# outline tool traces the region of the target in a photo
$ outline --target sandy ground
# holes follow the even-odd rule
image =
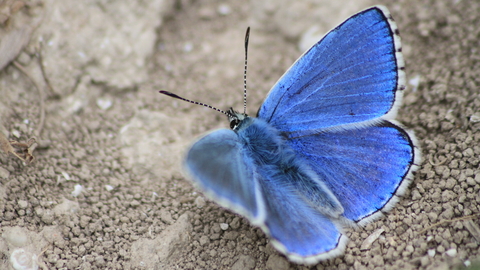
[[[0,1],[0,129],[10,140],[25,143],[34,136],[38,142],[28,149],[26,145],[16,145],[22,158],[34,156],[35,160],[29,165],[12,155],[0,154],[0,269],[12,269],[10,254],[29,259],[43,269],[413,269],[443,269],[475,263],[479,255],[480,149],[480,1],[411,0],[370,2],[366,1],[267,1],[224,1],[162,0],[140,1],[73,0],[17,1]],[[323,33],[350,15],[373,4],[383,4],[389,8],[400,29],[409,84],[398,119],[416,133],[424,159],[407,194],[389,214],[363,228],[346,233],[351,240],[344,255],[310,267],[290,263],[272,247],[260,229],[250,226],[247,220],[219,207],[193,188],[180,170],[181,156],[195,137],[214,128],[229,127],[225,117],[208,109],[171,99],[157,93],[163,89],[224,109],[243,107],[243,40],[246,27],[252,26],[248,75],[248,112],[254,114],[269,89],[301,53],[300,42],[313,24]],[[367,236],[375,236],[373,243],[367,244]]]

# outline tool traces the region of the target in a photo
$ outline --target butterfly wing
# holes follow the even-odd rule
[[[253,170],[254,166],[250,158],[246,157],[236,133],[231,130],[221,129],[216,131],[212,132],[201,138],[191,147],[187,154],[184,165],[187,171],[196,184],[210,197],[223,206],[233,210],[247,217],[255,224],[263,223],[264,217],[264,211],[261,194],[259,190],[259,186]]]
[[[344,209],[344,216],[360,224],[364,224],[380,215],[382,210],[389,210],[403,193],[411,180],[412,172],[416,168],[420,158],[418,148],[415,147],[415,139],[402,129],[398,124],[384,121],[374,126],[331,131],[303,137],[294,138],[286,141],[290,146],[296,150],[297,154],[307,160],[311,167],[337,197]]]
[[[278,129],[285,132],[303,134],[335,126],[367,121],[380,117],[388,113],[390,118],[394,118],[396,111],[394,104],[401,99],[400,91],[404,86],[404,65],[400,47],[400,40],[397,34],[398,30],[387,9],[380,6],[376,6],[356,14],[334,29],[296,61],[293,65],[279,80],[274,86],[259,110],[258,117],[264,119]]]
[[[259,171],[259,181],[265,200],[266,217],[265,224],[261,226],[264,231],[271,236],[271,242],[276,248],[287,256],[292,261],[299,263],[312,264],[322,260],[335,257],[343,253],[346,245],[347,239],[339,230],[335,220],[330,217],[323,214],[310,204],[306,202],[304,197],[293,188],[289,187],[289,183],[299,182],[298,179],[291,178],[291,175],[285,174],[278,174],[272,177],[271,173]]]
[[[393,119],[400,99],[404,81],[403,64],[396,27],[386,9],[382,7],[373,7],[355,15],[333,30],[301,57],[274,86],[259,110],[258,116],[289,137],[286,141],[298,155],[299,159],[312,169],[343,205],[345,217],[360,223],[376,216],[378,212],[389,207],[408,183],[418,155],[412,137],[396,124],[382,119]],[[188,152],[185,164],[196,183],[220,204],[246,216],[253,224],[258,225],[271,236],[273,245],[288,256],[293,261],[303,263],[313,263],[342,253],[347,239],[338,228],[338,220],[325,209],[321,211],[309,200],[308,186],[299,190],[294,184],[306,182],[289,173],[290,166],[279,168],[253,160],[259,153],[248,149],[234,131],[220,130],[209,134],[196,142]]]
[[[311,167],[334,194],[344,208],[344,217],[362,224],[378,216],[382,210],[388,210],[403,192],[411,179],[411,172],[416,168],[420,158],[419,152],[415,145],[415,136],[404,131],[397,123],[387,120],[395,117],[397,108],[400,103],[404,82],[404,67],[398,30],[387,9],[378,5],[356,14],[334,29],[302,56],[285,74],[272,89],[257,114],[288,136],[287,143],[308,162]]]
[[[298,191],[308,188],[297,183],[314,184],[308,175],[314,172],[298,170],[299,166],[296,157],[286,152],[278,153],[279,157],[275,163],[268,162],[269,157],[265,157],[260,153],[267,153],[272,149],[268,139],[254,137],[261,132],[242,133],[242,137],[230,130],[222,129],[208,134],[193,144],[186,156],[185,165],[192,178],[204,191],[208,195],[221,205],[245,216],[255,225],[260,226],[271,238],[274,246],[289,257],[293,261],[303,263],[313,263],[342,254],[348,239],[339,230],[336,224],[339,220],[342,209],[338,209],[337,202],[328,202],[329,196],[322,199],[324,205],[320,207],[309,201],[317,196],[310,196]],[[330,193],[324,185],[316,185],[311,190],[317,192]],[[262,131],[271,135],[265,127],[254,124],[257,131]]]
[[[264,199],[265,217],[265,223],[260,225],[266,233],[271,236],[273,245],[279,250],[284,253],[293,261],[303,263],[312,263],[335,256],[343,252],[345,246],[346,238],[338,229],[337,224],[345,220],[342,216],[343,208],[328,187],[322,183],[304,160],[300,159],[292,149],[286,145],[284,140],[280,133],[266,122],[260,119],[254,119],[248,118],[240,127],[237,133],[244,146],[244,153],[256,164],[252,168],[260,186],[260,190]]]

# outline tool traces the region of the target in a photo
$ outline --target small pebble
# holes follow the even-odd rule
[[[225,4],[221,4],[220,6],[219,4],[218,10],[217,10],[220,15],[227,15],[231,13],[231,9],[229,5]]]
[[[186,42],[183,47],[183,51],[186,52],[191,52],[193,49],[193,44],[190,42]]]
[[[37,257],[36,254],[34,254],[21,248],[17,249],[15,249],[12,253],[10,257],[10,261],[12,265],[13,268],[18,270],[21,269],[29,270],[30,269],[38,269],[37,261]]]
[[[206,204],[206,203],[204,198],[200,196],[201,197],[197,197],[195,200],[195,205],[199,208],[203,208]]]
[[[83,189],[82,185],[77,184],[77,185],[74,186],[74,191],[72,191],[71,195],[74,197],[78,197],[81,193],[83,190]]]
[[[452,249],[447,250],[445,253],[446,254],[451,257],[455,257],[457,254],[457,250],[452,248]]]
[[[71,179],[68,173],[66,172],[61,172],[61,173],[63,176],[67,181],[71,180]]]
[[[96,102],[98,107],[103,110],[107,110],[111,107],[113,103],[110,99],[104,98],[98,98]]]
[[[9,175],[10,177],[10,173],[7,169],[0,167],[0,178],[4,179],[8,179]]]
[[[19,207],[22,209],[26,209],[28,206],[28,202],[23,200],[18,200],[18,202],[17,202]]]

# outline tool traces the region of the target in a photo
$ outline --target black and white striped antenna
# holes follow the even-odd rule
[[[247,68],[248,50],[248,46],[250,30],[250,27],[248,27],[246,31],[245,38],[245,52],[244,71],[244,114],[246,114],[247,96]]]
[[[161,90],[163,91],[159,91],[159,93],[169,96],[173,98],[179,99],[184,101],[189,102],[193,104],[199,105],[215,110],[224,114],[230,117],[231,116],[229,113],[217,108],[207,104],[195,101],[190,100],[179,96],[168,91],[167,91]]]
[[[159,93],[178,99],[194,104],[203,106],[217,111],[226,115],[230,118],[236,118],[234,117],[236,116],[231,113],[232,109],[228,110],[230,111],[225,111],[204,103],[199,102],[190,100],[179,96],[171,92],[162,90],[163,91],[159,91]],[[243,97],[244,101],[244,114],[246,114],[246,110],[247,86],[247,67],[248,49],[249,35],[250,31],[250,27],[248,27],[246,31],[245,40],[245,51],[244,72],[244,93]]]

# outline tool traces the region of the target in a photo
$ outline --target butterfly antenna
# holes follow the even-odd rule
[[[173,98],[179,99],[193,104],[204,106],[222,113],[230,117],[234,117],[230,113],[209,105],[199,102],[190,100],[179,96],[170,92],[161,90],[163,91],[159,91],[159,93],[169,96]]]
[[[247,67],[248,49],[249,36],[250,32],[250,27],[247,27],[245,38],[245,52],[244,71],[244,114],[246,114],[246,107],[247,99],[246,101],[247,95]]]

